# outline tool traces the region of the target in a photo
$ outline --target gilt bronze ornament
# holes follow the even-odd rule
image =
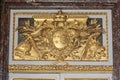
[[[98,23],[98,19],[96,18],[90,19],[89,16],[83,15],[85,16],[71,17],[60,10],[58,13],[54,14],[51,18],[41,19],[38,14],[33,16],[34,22],[34,24],[31,28],[30,24],[30,20],[28,20],[24,22],[25,26],[21,27],[19,27],[15,30],[17,31],[22,34],[22,35],[24,38],[23,42],[22,40],[15,48],[14,51],[13,55],[14,53],[13,59],[16,60],[39,60],[37,61],[42,60],[46,61],[50,60],[53,61],[52,65],[57,65],[55,64],[61,63],[65,65],[67,65],[69,64],[65,61],[72,61],[70,60],[79,61],[103,61],[108,60],[108,57],[107,48],[102,45],[98,38],[104,33],[104,29],[102,28],[102,24]]]

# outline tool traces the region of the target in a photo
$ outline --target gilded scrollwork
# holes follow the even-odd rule
[[[113,69],[113,66],[111,65],[105,65],[107,66],[99,65],[98,66],[92,65],[9,65],[9,72],[93,72],[108,73],[112,73]]]
[[[103,34],[103,29],[101,24],[97,24],[97,19],[95,18],[90,21],[90,25],[88,25],[88,21],[89,17],[87,16],[81,16],[77,18],[71,18],[63,13],[62,11],[58,11],[58,12],[53,18],[49,19],[43,19],[41,22],[38,17],[34,16],[33,17],[35,21],[34,22],[34,26],[30,27],[30,22],[28,21],[25,22],[25,26],[21,28],[22,27],[15,29],[22,33],[22,36],[24,36],[25,40],[19,43],[17,47],[14,50],[14,60],[53,60],[55,61],[51,64],[55,65],[60,62],[66,65],[67,64],[66,60],[70,60],[89,61],[100,61],[107,60],[108,55],[107,54],[107,49],[98,41],[98,37],[102,34]]]

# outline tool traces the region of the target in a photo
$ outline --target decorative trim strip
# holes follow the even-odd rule
[[[54,80],[56,79],[52,79],[48,78],[50,79],[46,78],[13,78],[13,80]]]
[[[9,72],[100,72],[105,73],[103,72],[112,73],[113,67],[112,65],[108,65],[104,66],[105,65],[98,66],[94,65],[96,66],[86,65],[54,65],[56,66],[52,65],[9,65]]]
[[[110,80],[107,78],[65,78],[65,80]]]

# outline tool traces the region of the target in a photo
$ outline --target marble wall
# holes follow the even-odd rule
[[[2,80],[2,65],[1,60],[2,62],[1,58],[1,54],[2,52],[1,48],[0,49],[0,80]],[[0,1],[0,26],[1,28],[1,20],[2,8],[2,3]],[[1,39],[0,40],[0,47],[1,47],[1,43],[2,45],[1,40]],[[0,27],[0,33],[2,32],[1,29]],[[1,37],[1,33],[0,35],[0,37]]]

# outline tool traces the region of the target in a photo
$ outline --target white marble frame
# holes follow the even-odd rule
[[[62,73],[61,75],[61,79],[59,80],[65,80],[65,78],[89,78],[87,79],[92,78],[107,78],[109,80],[114,80],[112,78],[112,74],[108,74],[102,73],[103,74],[99,73]]]
[[[61,80],[59,78],[59,74],[48,74],[50,73],[45,74],[41,73],[37,74],[31,73],[32,74],[24,73],[9,73],[9,80],[13,80],[15,78],[30,78],[35,79],[33,78],[41,79],[41,78],[46,79],[50,79]]]
[[[109,58],[108,56],[108,61],[100,61],[102,62],[98,61],[99,62],[95,61],[84,61],[86,62],[82,61],[69,61],[68,60],[69,64],[74,65],[113,65],[113,58],[112,43],[112,23],[111,19],[112,21],[111,12],[112,14],[111,10],[63,10],[63,12],[106,12],[108,16],[108,50],[109,56],[108,54]],[[35,65],[39,65],[37,64],[42,65],[50,65],[52,61],[16,61],[12,60],[12,48],[13,34],[17,34],[17,32],[13,33],[13,13],[20,12],[56,12],[59,10],[11,10],[10,13],[11,11],[10,16],[10,33],[9,48],[9,65],[12,64],[20,64],[25,65],[23,64]],[[106,20],[105,15],[87,15],[92,18],[98,17],[96,18],[102,18],[103,20],[103,28],[106,29],[105,26],[106,28],[106,22],[105,24]],[[18,23],[18,19],[19,17],[23,18],[27,17],[25,18],[30,18],[34,15],[16,15],[15,18],[15,23],[16,21],[15,25],[17,28]],[[15,41],[14,45],[16,46],[17,42],[17,35],[15,35],[15,40],[13,41]],[[104,33],[103,36],[103,40],[107,38],[106,37]],[[106,41],[105,43],[102,44],[105,45],[106,45]]]
[[[114,80],[112,78],[112,74],[106,73],[101,73],[103,74],[99,73],[51,73],[53,74],[49,73],[28,73],[30,74],[26,73],[9,73],[9,80],[13,80],[15,78],[34,78],[32,79],[37,78],[45,78],[50,79],[61,80],[65,80],[65,78],[107,78],[109,80]]]

